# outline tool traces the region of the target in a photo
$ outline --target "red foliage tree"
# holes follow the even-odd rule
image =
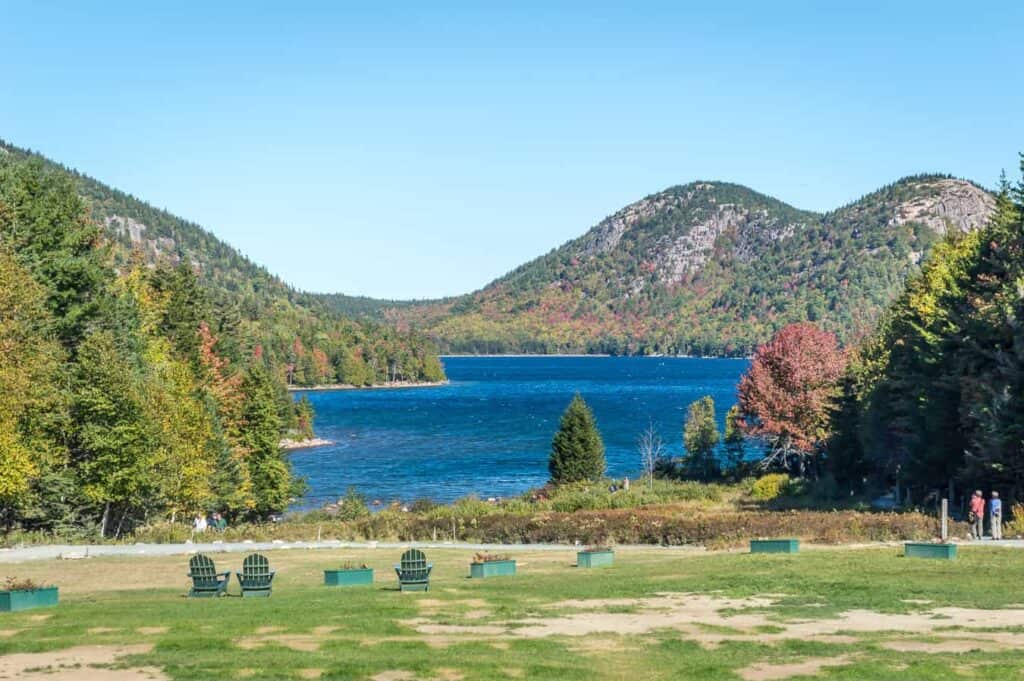
[[[757,349],[748,372],[742,378],[739,385],[739,403],[744,416],[744,430],[750,435],[765,439],[771,447],[763,465],[779,464],[788,468],[796,468],[802,476],[809,460],[817,456],[828,435],[829,417],[847,361],[846,353],[840,348],[836,336],[809,323],[797,323],[784,327],[768,342]]]

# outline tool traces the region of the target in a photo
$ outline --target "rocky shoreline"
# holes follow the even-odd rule
[[[310,386],[303,386],[289,385],[288,390],[293,392],[302,391],[358,390],[391,389],[429,387],[438,387],[446,385],[450,382],[446,380],[444,381],[428,382],[398,381],[382,384],[376,384],[368,386],[356,386],[348,384],[325,384]]]
[[[312,448],[334,444],[332,441],[317,437],[300,440],[293,440],[289,438],[282,439],[279,444],[280,448],[284,450],[294,450]]]

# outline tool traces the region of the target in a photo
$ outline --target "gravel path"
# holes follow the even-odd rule
[[[335,540],[316,542],[274,540],[270,542],[228,542],[149,544],[64,545],[46,545],[9,548],[0,548],[0,564],[52,559],[69,559],[100,556],[164,556],[197,553],[219,553],[284,550],[349,549],[403,549],[412,546],[429,549],[456,549],[480,551],[567,551],[578,547],[568,544],[492,544],[449,542],[346,542]],[[703,552],[705,548],[694,546],[616,545],[616,550],[659,550],[679,552]],[[961,546],[982,545],[1024,549],[1024,539],[994,541],[986,539],[981,542],[960,542]],[[865,548],[887,546],[899,546],[902,542],[883,542],[874,544],[858,544],[848,548]],[[801,548],[813,548],[803,544]]]
[[[67,545],[44,545],[0,549],[0,563],[13,563],[51,559],[67,559],[102,556],[163,556],[196,553],[241,552],[283,550],[305,550],[354,548],[363,549],[403,549],[412,546],[430,549],[457,549],[483,551],[564,551],[574,549],[576,545],[562,544],[490,544],[447,542],[345,542],[334,540],[315,542],[275,540],[271,542],[229,542],[153,544]],[[648,545],[632,546],[617,545],[616,549],[640,548],[650,550],[683,551],[703,551],[703,548],[688,546],[662,547]]]

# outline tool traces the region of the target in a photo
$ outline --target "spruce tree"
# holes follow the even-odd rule
[[[604,446],[592,412],[578,392],[561,417],[560,427],[552,442],[552,450],[549,460],[549,470],[552,482],[556,484],[597,480],[604,474],[606,467]]]
[[[715,449],[720,439],[719,433],[715,419],[715,408],[713,399],[709,396],[705,396],[690,404],[684,426],[684,444],[687,454],[684,464],[687,476],[703,480],[713,479],[720,474],[720,468],[714,454]]]
[[[254,496],[256,514],[263,515],[284,510],[287,506],[292,489],[291,471],[280,449],[280,440],[283,429],[278,403],[278,388],[269,372],[258,362],[251,368],[242,384],[245,401],[243,415],[245,444],[249,452],[248,461]]]

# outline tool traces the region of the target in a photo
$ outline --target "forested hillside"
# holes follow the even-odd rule
[[[218,510],[233,519],[260,518],[285,509],[302,488],[279,445],[283,436],[311,436],[312,411],[308,401],[293,402],[284,383],[344,381],[362,385],[390,380],[434,380],[443,377],[434,349],[420,337],[346,320],[309,297],[295,292],[199,228],[32,155],[0,148],[0,527],[75,535],[119,535],[140,524]]]
[[[948,232],[973,231],[985,222],[993,207],[992,194],[968,182],[934,174],[906,178],[826,215],[803,211],[739,185],[717,182],[696,182],[651,195],[617,212],[579,238],[510,272],[478,292],[449,300],[399,306],[361,304],[365,310],[434,335],[446,352],[598,352],[644,354],[746,355],[785,324],[810,320],[848,340],[870,330],[881,309],[899,293],[907,276],[916,271],[923,256]]]
[[[199,226],[39,156],[0,142],[0,155],[11,160],[35,159],[46,167],[72,176],[78,192],[86,199],[92,216],[109,242],[114,266],[123,271],[135,262],[172,267],[184,263],[195,272],[210,307],[204,314],[214,334],[221,338],[221,350],[232,362],[261,351],[271,371],[294,385],[310,385],[337,382],[356,385],[378,384],[393,381],[436,381],[444,378],[435,346],[423,336],[396,331],[394,327],[365,320],[357,322],[343,316],[317,296],[296,291]]]

